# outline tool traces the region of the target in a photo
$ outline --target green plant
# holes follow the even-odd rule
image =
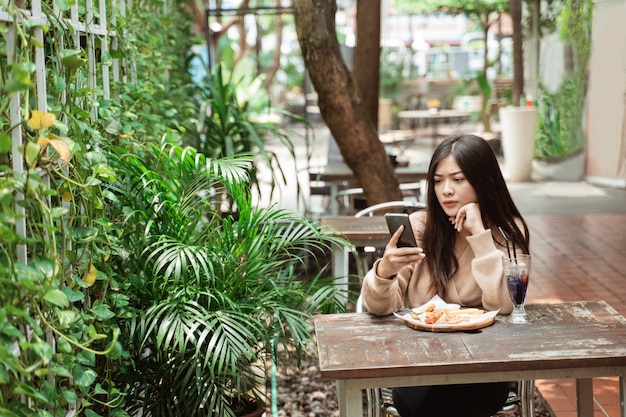
[[[226,371],[253,358],[253,352],[274,353],[282,339],[300,355],[306,343],[302,326],[315,311],[335,311],[334,290],[325,279],[299,280],[302,264],[297,257],[333,242],[318,227],[295,215],[271,209],[265,215],[249,209],[250,184],[242,179],[252,172],[252,156],[211,164],[194,151],[172,145],[196,138],[201,90],[190,82],[187,66],[190,56],[186,42],[195,43],[182,7],[169,7],[167,17],[154,11],[164,9],[162,0],[148,0],[127,9],[126,17],[115,13],[116,23],[109,22],[118,47],[105,35],[98,36],[93,54],[99,58],[89,67],[88,52],[69,40],[88,38],[68,20],[59,20],[48,1],[41,5],[50,25],[31,20],[12,2],[2,2],[3,11],[13,17],[15,24],[0,26],[0,312],[0,414],[15,417],[35,415],[126,416],[133,407],[146,405],[145,414],[171,413],[171,403],[180,408],[207,405],[208,414],[218,409],[227,414],[225,387],[256,390],[252,373],[246,371],[230,380]],[[241,344],[217,345],[232,354],[225,363],[190,346],[208,347],[203,334],[187,333],[172,346],[149,326],[158,323],[161,331],[168,322],[158,322],[160,311],[182,312],[170,335],[180,335],[195,301],[206,310],[224,300],[224,307],[212,313],[216,320],[198,325],[209,326],[222,319],[221,311],[234,305],[228,298],[206,288],[206,271],[225,271],[223,263],[239,246],[220,247],[213,229],[235,231],[247,253],[274,256],[277,262],[251,263],[250,270],[268,274],[267,281],[256,282],[266,293],[244,293],[254,329],[243,329],[246,337],[259,336],[254,351],[240,350]],[[116,60],[131,62],[108,92],[102,86],[103,71]],[[222,195],[228,195],[244,213],[243,221],[223,216],[216,208]],[[178,391],[188,402],[180,406],[159,379],[163,370],[169,370]],[[199,379],[171,372],[172,361],[191,373],[197,368],[183,366],[199,364]],[[164,401],[152,407],[138,387],[146,387]],[[149,257],[163,248],[172,249],[157,256],[175,256],[169,269],[158,269],[166,259]],[[218,329],[228,329],[232,318],[244,314],[238,310],[225,316]],[[45,71],[36,71],[36,56],[42,50],[46,59]],[[69,14],[70,2],[55,2],[58,11]],[[167,137],[166,153],[156,145],[163,135]],[[232,258],[233,270],[242,265],[243,258]],[[250,99],[242,111],[252,116]],[[262,131],[263,122],[245,125]],[[45,72],[46,86],[36,84]],[[276,266],[276,276],[263,267]],[[270,297],[272,288],[284,298]],[[14,147],[14,137],[20,137],[23,143]],[[18,105],[11,107],[11,100],[19,95]],[[195,392],[183,386],[188,380]],[[156,357],[145,357],[148,348]],[[296,226],[282,227],[283,220]],[[190,304],[177,303],[178,297]]]
[[[571,48],[573,57],[570,72],[556,92],[548,92],[545,87],[540,86],[538,105],[538,116],[537,138],[535,148],[535,156],[540,159],[561,159],[583,150],[585,143],[585,135],[582,128],[584,113],[586,82],[586,73],[590,52],[590,44],[592,13],[593,8],[591,0],[567,1],[558,17],[557,24],[561,38],[567,42]]]
[[[462,80],[451,96],[450,100],[453,100],[457,96],[466,94],[473,95],[481,95],[481,107],[477,117],[481,120],[485,132],[491,132],[491,120],[492,114],[490,105],[489,105],[492,94],[492,87],[488,80],[482,72],[476,72],[473,76],[467,77]]]
[[[394,99],[400,91],[400,85],[402,81],[408,78],[405,74],[406,70],[406,64],[407,58],[403,55],[403,51],[398,48],[390,47],[385,47],[381,49],[380,68],[380,79],[381,97]]]
[[[330,280],[319,275],[310,280],[302,280],[302,270],[308,258],[314,259],[318,251],[326,250],[330,243],[342,243],[322,233],[318,225],[295,213],[275,208],[255,208],[252,203],[246,171],[252,161],[250,157],[238,156],[220,159],[208,159],[191,148],[184,148],[167,143],[160,149],[151,144],[142,149],[143,159],[121,151],[115,158],[117,171],[126,175],[111,189],[119,203],[116,207],[118,223],[127,225],[119,239],[129,257],[117,266],[118,274],[126,276],[124,291],[129,297],[130,320],[120,324],[123,338],[129,347],[131,362],[123,365],[117,381],[119,385],[130,387],[126,401],[128,411],[143,410],[144,415],[157,416],[214,416],[234,415],[234,398],[255,397],[262,400],[259,390],[268,374],[268,366],[279,366],[277,350],[294,353],[299,359],[310,343],[310,319],[315,312],[343,311]],[[220,213],[219,202],[211,199],[211,195],[220,196],[225,191],[239,208],[237,218]]]
[[[181,7],[170,7],[167,17],[153,11],[162,8],[163,1],[146,1],[127,9],[126,17],[115,13],[116,25],[109,26],[116,35],[117,48],[96,46],[94,67],[88,71],[87,51],[72,42],[73,38],[84,40],[86,36],[69,19],[59,20],[58,12],[69,14],[70,2],[55,2],[56,11],[52,11],[52,2],[43,2],[42,9],[48,23],[31,20],[13,1],[2,2],[3,21],[0,25],[0,326],[0,414],[4,416],[63,415],[74,413],[78,416],[128,415],[123,409],[126,386],[112,384],[112,376],[131,359],[125,341],[121,341],[117,321],[129,316],[127,295],[122,291],[127,276],[118,276],[111,265],[128,257],[118,239],[124,227],[110,220],[109,205],[117,198],[104,184],[116,181],[116,174],[107,161],[107,147],[117,145],[140,151],[143,142],[153,141],[169,130],[183,137],[197,113],[186,67],[187,55],[186,42],[194,42],[188,32],[190,19],[182,17]],[[114,59],[133,62],[134,66],[123,67],[121,80],[109,92],[101,88],[103,69],[110,67]],[[36,56],[43,49],[46,71],[36,71]],[[97,37],[96,45],[112,42],[110,37]],[[15,22],[8,25],[3,22],[7,13]],[[46,85],[38,84],[44,72]],[[43,43],[37,36],[38,29],[43,35]],[[84,5],[78,9],[83,18]]]
[[[124,350],[118,340],[119,330],[112,319],[115,315],[110,307],[123,299],[106,277],[105,259],[114,252],[101,198],[101,184],[115,178],[96,151],[85,152],[71,139],[60,134],[65,128],[52,113],[44,113],[34,110],[23,128],[24,145],[20,148],[26,166],[23,172],[3,165],[0,180],[0,308],[0,380],[3,386],[0,397],[0,413],[9,416],[24,416],[47,410],[57,415],[70,407],[80,413],[114,407],[121,402],[123,394],[106,376],[98,374],[99,355],[116,361]]]
[[[584,101],[582,95],[584,88],[584,78],[573,74],[565,80],[560,90],[554,93],[547,91],[545,87],[540,86],[539,95],[537,102],[538,117],[535,147],[535,156],[540,159],[553,160],[561,159],[582,150],[585,142],[584,133],[581,126],[581,119],[584,108]]]
[[[248,167],[251,183],[260,193],[259,180],[257,175],[259,162],[271,169],[271,194],[278,181],[286,182],[281,160],[268,144],[277,142],[288,151],[295,164],[295,148],[287,133],[270,119],[272,108],[268,95],[263,87],[262,77],[254,75],[244,62],[231,72],[221,63],[213,67],[209,78],[200,90],[202,104],[198,127],[198,136],[193,146],[209,158],[218,158],[242,154],[255,154],[255,162]]]

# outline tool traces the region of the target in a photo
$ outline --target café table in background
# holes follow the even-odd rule
[[[460,123],[468,119],[472,113],[470,112],[448,109],[434,110],[436,109],[428,110],[409,110],[399,111],[397,115],[399,120],[400,129],[410,130],[414,130],[422,121],[426,121],[432,128],[430,135],[435,145],[437,139],[441,136],[438,129],[441,122],[444,121],[453,121]]]
[[[345,216],[329,216],[320,218],[321,227],[331,231],[336,236],[342,237],[349,241],[354,247],[364,247],[368,246],[379,247],[385,247],[390,237],[384,216],[367,216],[363,217]],[[331,250],[332,252],[332,275],[337,278],[336,282],[340,289],[344,291],[348,289],[349,279],[349,265],[350,247],[344,246],[333,245]]]
[[[526,305],[526,309],[533,321],[525,325],[508,324],[505,316],[498,316],[494,324],[474,332],[435,333],[411,329],[400,319],[393,316],[377,317],[369,313],[357,313],[318,315],[314,319],[321,376],[327,380],[336,380],[341,417],[363,417],[362,390],[370,388],[546,379],[576,378],[578,417],[594,417],[592,377],[619,376],[621,397],[621,417],[626,416],[626,406],[623,401],[626,390],[626,319],[604,301],[580,302]]]
[[[328,182],[330,187],[330,215],[334,216],[339,215],[339,207],[338,198],[340,186],[345,183],[349,183],[354,187],[359,187],[355,175],[349,167],[344,163],[330,163],[320,167],[315,167],[309,168],[309,177],[317,181]],[[427,164],[411,164],[405,167],[399,167],[395,168],[396,177],[400,183],[418,183],[427,179],[427,174],[428,168]]]

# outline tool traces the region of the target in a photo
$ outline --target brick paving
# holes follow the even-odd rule
[[[533,257],[532,273],[527,302],[532,303],[584,300],[588,301],[604,300],[622,314],[626,316],[626,275],[623,268],[624,254],[626,247],[626,189],[604,189],[584,183],[551,184],[558,190],[569,187],[572,196],[557,196],[535,192],[544,187],[545,183],[510,184],[513,196],[529,225],[531,236],[531,253]],[[576,417],[576,398],[575,379],[560,380],[537,380],[536,385],[555,417]],[[594,417],[620,417],[619,378],[594,378]],[[603,195],[592,195],[598,191]]]

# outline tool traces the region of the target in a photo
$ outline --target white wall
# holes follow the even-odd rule
[[[588,181],[620,187],[626,187],[626,139],[625,135],[626,121],[626,24],[626,0],[597,0],[594,4],[591,57],[589,65],[589,82],[587,116],[587,146],[586,177]]]

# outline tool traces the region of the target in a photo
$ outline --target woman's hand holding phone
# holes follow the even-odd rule
[[[378,264],[376,274],[381,277],[388,278],[395,276],[400,269],[407,265],[418,264],[422,262],[426,255],[424,254],[423,249],[415,246],[411,247],[398,247],[398,243],[405,227],[406,226],[402,225],[392,234],[391,238],[386,247],[383,256]]]

